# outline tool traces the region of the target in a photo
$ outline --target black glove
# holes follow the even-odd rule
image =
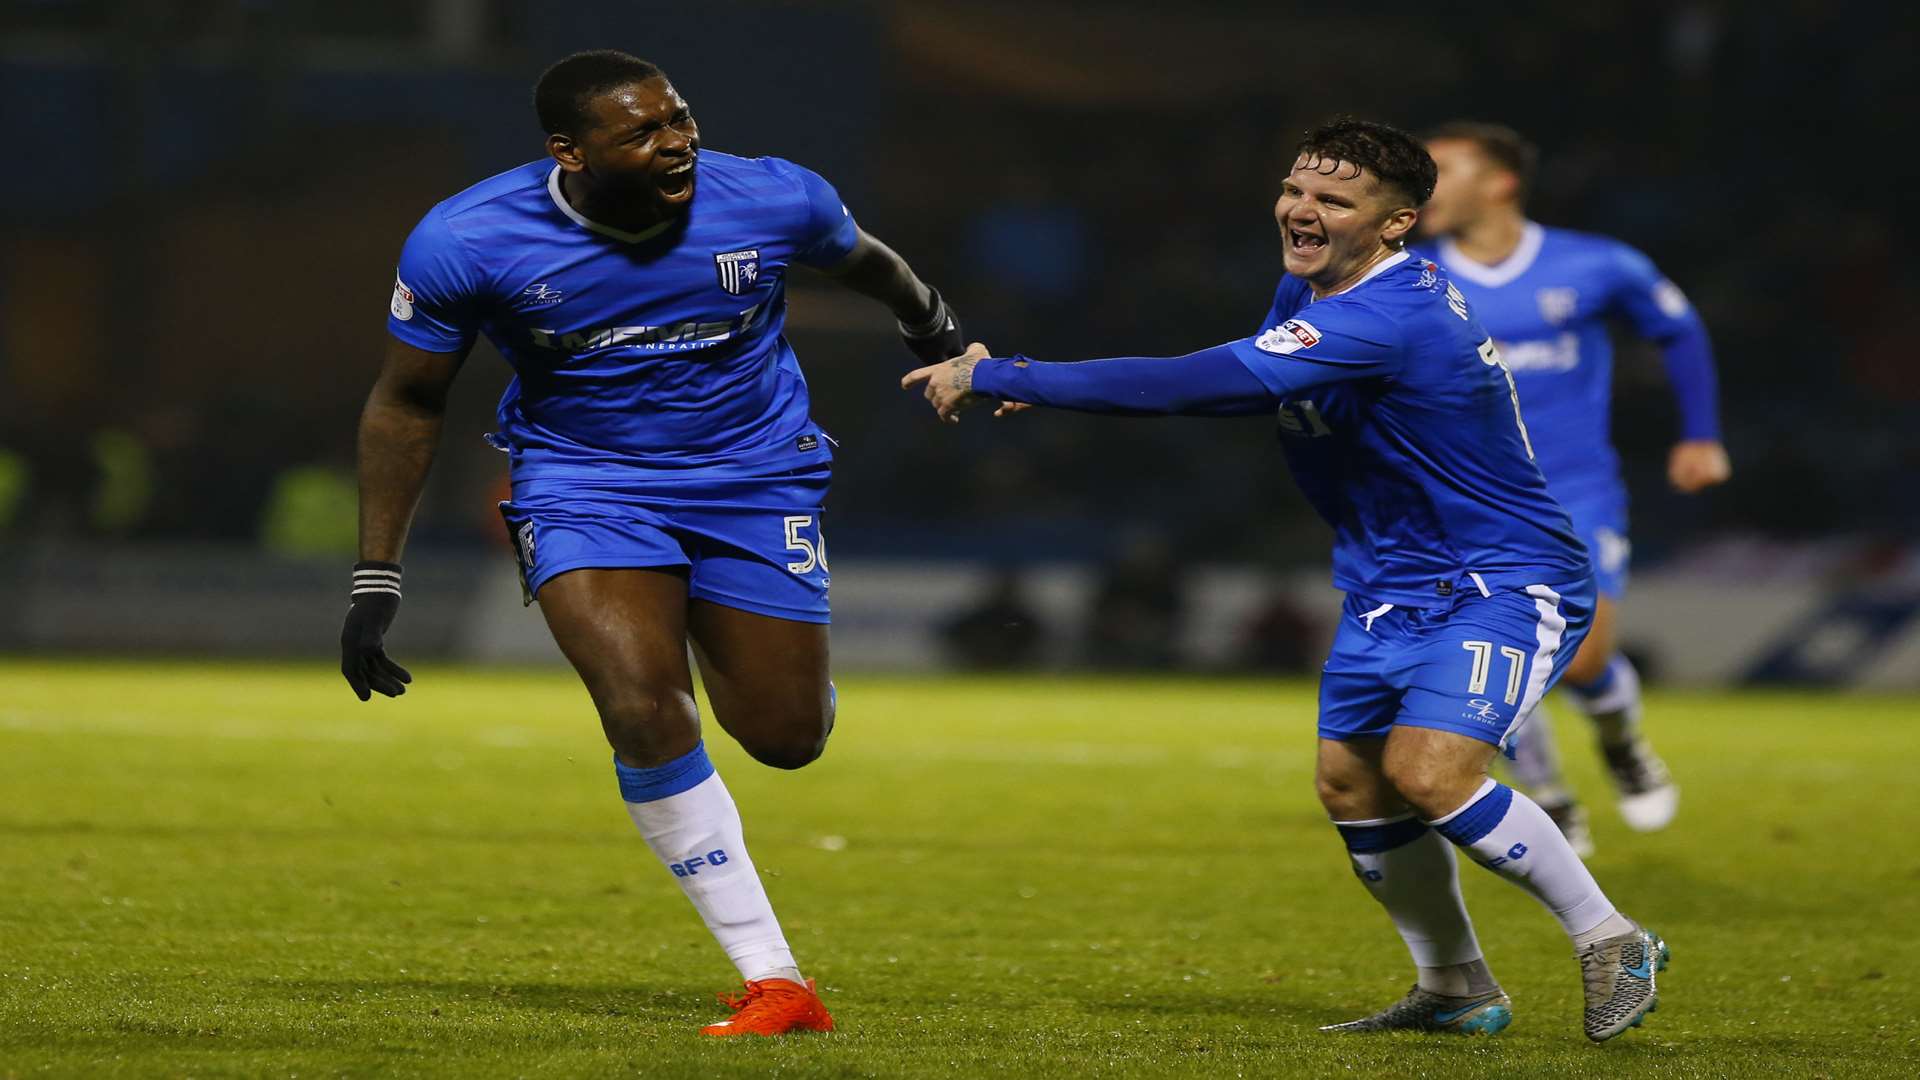
[[[936,364],[960,355],[966,351],[966,342],[955,313],[936,290],[929,288],[934,313],[920,325],[914,327],[899,322],[899,329],[905,345],[925,364]]]
[[[412,675],[385,655],[384,636],[396,616],[400,600],[401,566],[395,563],[361,562],[354,565],[351,602],[342,633],[342,673],[360,700],[369,701],[372,690],[393,698],[403,694]]]

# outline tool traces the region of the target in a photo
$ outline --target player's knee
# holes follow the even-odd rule
[[[814,762],[823,754],[827,740],[827,731],[821,730],[812,734],[799,734],[757,739],[750,743],[742,743],[750,755],[761,763],[778,769],[795,770]]]
[[[1377,816],[1381,785],[1377,776],[1364,776],[1322,768],[1316,772],[1315,781],[1316,793],[1323,807],[1334,820],[1342,821],[1358,820]]]
[[[600,695],[598,705],[604,732],[612,748],[625,757],[643,761],[667,757],[698,736],[698,717],[692,700],[684,693],[637,685]]]
[[[762,716],[754,734],[741,740],[743,746],[757,761],[772,767],[791,770],[801,768],[818,759],[823,753],[834,722],[834,702],[829,698],[821,701],[791,705]]]
[[[1484,779],[1483,775],[1465,775],[1449,763],[1413,756],[1395,758],[1390,756],[1385,765],[1386,778],[1404,801],[1428,819],[1443,816],[1457,808],[1461,791],[1473,791]]]

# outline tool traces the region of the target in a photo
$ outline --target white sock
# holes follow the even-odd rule
[[[1551,804],[1566,802],[1570,799],[1563,775],[1551,716],[1544,703],[1540,703],[1508,742],[1513,754],[1510,771],[1518,786],[1528,791],[1536,801]]]
[[[1531,893],[1553,913],[1570,936],[1580,936],[1604,924],[1616,911],[1591,874],[1546,813],[1527,796],[1490,779],[1464,805],[1441,818],[1427,823],[1443,836],[1468,852],[1477,862]]]
[[[706,755],[702,744],[687,755],[654,769],[633,769],[615,761],[626,809],[651,850],[665,863],[745,981],[778,978],[803,981],[747,849],[737,808]]]
[[[1419,986],[1432,992],[1458,997],[1487,992],[1495,987],[1467,913],[1460,890],[1456,860],[1452,847],[1409,812],[1393,818],[1334,822],[1346,842],[1355,874],[1386,910],[1419,968]]]

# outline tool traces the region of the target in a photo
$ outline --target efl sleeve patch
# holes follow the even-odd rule
[[[1313,325],[1303,320],[1291,319],[1263,332],[1255,338],[1254,345],[1263,351],[1279,355],[1288,355],[1316,345],[1321,339],[1321,334]]]
[[[390,312],[394,318],[404,321],[411,321],[414,315],[414,306],[415,296],[412,290],[400,279],[396,276],[390,307]]]

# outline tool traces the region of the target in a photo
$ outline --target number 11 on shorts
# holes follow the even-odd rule
[[[1474,655],[1468,690],[1470,694],[1478,695],[1485,693],[1489,677],[1494,644],[1488,641],[1463,641],[1460,646]],[[1518,701],[1525,655],[1520,649],[1509,646],[1502,646],[1497,650],[1508,662],[1507,684],[1504,699],[1505,703],[1511,705]]]
[[[825,555],[824,537],[820,530],[814,527],[815,519],[810,515],[793,515],[784,517],[787,550],[800,552],[804,556],[798,561],[792,561],[787,564],[789,571],[797,575],[809,574],[817,567],[824,571],[830,572]],[[813,528],[816,540],[801,535],[802,529]]]

